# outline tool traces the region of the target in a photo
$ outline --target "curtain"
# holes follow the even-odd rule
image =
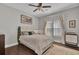
[[[49,36],[52,36],[53,32],[52,34],[53,31],[53,28],[52,21],[47,21],[46,24],[45,30],[45,34]]]
[[[59,18],[54,19],[53,26],[53,35],[56,36],[60,36],[65,35],[63,33],[64,31],[63,30],[64,26],[63,21],[63,17],[61,16],[59,16]]]

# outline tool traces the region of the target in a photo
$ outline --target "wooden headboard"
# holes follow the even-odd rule
[[[19,40],[21,33],[21,27],[19,25],[17,33],[17,40],[19,44]]]
[[[34,31],[32,30],[26,30],[28,29],[20,30],[23,28],[20,26],[18,26],[17,36],[17,40],[19,44],[20,43],[19,39],[21,35],[26,35],[28,34],[23,34],[27,32],[30,34],[27,35],[30,35],[34,33]],[[31,32],[33,33],[30,33]]]

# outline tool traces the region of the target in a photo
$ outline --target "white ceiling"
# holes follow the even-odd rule
[[[35,10],[37,8],[32,6],[28,6],[28,3],[6,3],[5,5],[10,6],[11,7],[25,12],[38,17],[49,15],[59,11],[62,11],[63,10],[78,6],[79,4],[76,3],[43,3],[43,5],[51,5],[52,6],[51,8],[43,8],[44,12],[40,11],[33,12],[33,10]],[[32,4],[37,5],[37,3],[32,3]],[[31,3],[30,3],[31,4]]]

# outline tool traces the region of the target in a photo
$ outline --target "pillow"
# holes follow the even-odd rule
[[[35,32],[31,31],[23,31],[22,30],[21,35],[31,35]]]
[[[28,32],[28,35],[32,35],[34,33],[32,32]]]
[[[43,31],[41,30],[34,30],[34,34],[43,34]]]
[[[21,31],[21,35],[28,35],[28,32],[27,31],[23,31],[22,33]]]

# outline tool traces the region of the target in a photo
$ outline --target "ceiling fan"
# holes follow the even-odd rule
[[[38,5],[37,6],[32,4],[28,4],[29,6],[38,7],[34,10],[33,11],[33,12],[38,11],[36,10],[43,11],[42,7],[43,8],[51,8],[51,6],[47,5],[48,6],[43,6],[43,4],[42,3],[38,3]]]

